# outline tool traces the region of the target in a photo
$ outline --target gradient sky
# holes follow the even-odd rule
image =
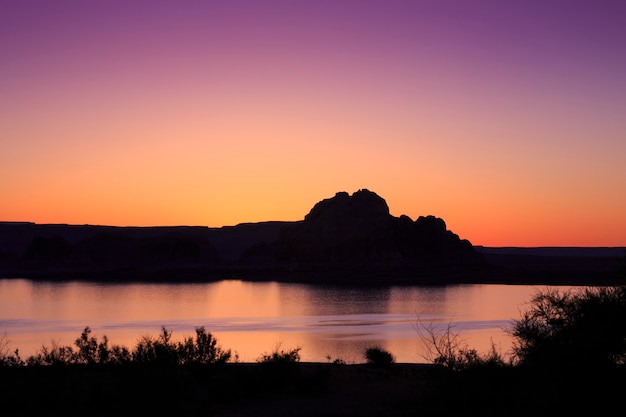
[[[433,215],[443,218],[450,230],[480,246],[626,246],[626,1],[418,1],[130,1],[0,0],[0,221],[116,225],[198,225],[214,227],[269,220],[301,220],[318,200],[366,188],[385,198],[393,215]]]

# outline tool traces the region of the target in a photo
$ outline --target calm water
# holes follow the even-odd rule
[[[142,336],[157,336],[162,326],[173,332],[173,340],[193,335],[196,327],[203,326],[217,338],[220,345],[237,353],[241,362],[255,361],[260,355],[276,350],[300,347],[302,361],[324,361],[341,359],[348,363],[363,363],[363,349],[372,346],[379,346],[391,352],[398,362],[427,362],[425,346],[417,329],[431,328],[443,332],[448,326],[471,346],[485,352],[494,342],[504,354],[510,349],[511,340],[504,330],[528,308],[526,304],[535,292],[547,287],[492,285],[460,285],[440,287],[391,287],[383,289],[367,289],[289,284],[229,281],[201,284],[108,284],[79,282],[45,283],[19,279],[0,280],[0,332],[9,342],[9,352],[18,348],[23,358],[35,353],[44,345],[72,345],[85,326],[89,326],[97,338],[107,335],[110,345],[118,344],[132,349]]]

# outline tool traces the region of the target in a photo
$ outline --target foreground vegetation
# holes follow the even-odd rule
[[[170,365],[207,364],[218,364],[228,362],[232,355],[230,350],[224,350],[217,344],[217,340],[203,327],[196,328],[195,338],[187,337],[181,342],[174,343],[171,339],[172,334],[164,326],[159,337],[143,336],[131,352],[127,347],[117,345],[109,346],[106,334],[100,342],[95,336],[91,336],[91,329],[87,326],[72,346],[61,346],[55,345],[51,347],[43,346],[37,354],[30,356],[24,360],[20,357],[18,349],[13,354],[2,353],[2,347],[8,343],[0,343],[0,364],[7,366],[14,366],[25,365],[32,366],[55,365],[115,365],[146,364]]]
[[[141,338],[133,349],[109,344],[106,335],[99,341],[87,326],[72,346],[44,347],[35,355],[22,359],[18,351],[8,352],[6,338],[0,345],[0,384],[6,408],[20,414],[60,412],[66,415],[129,415],[171,412],[199,415],[276,415],[282,412],[301,415],[354,416],[395,415],[557,415],[586,412],[601,414],[621,405],[621,395],[626,386],[626,287],[595,287],[573,292],[546,291],[537,293],[530,301],[530,308],[508,329],[514,340],[513,351],[504,356],[494,348],[483,354],[463,344],[458,335],[451,332],[449,327],[442,332],[422,327],[422,335],[428,342],[431,365],[396,364],[392,354],[379,347],[370,347],[363,352],[367,364],[349,365],[339,359],[323,364],[300,363],[300,348],[263,353],[254,364],[242,364],[203,327],[197,328],[194,336],[175,343],[165,327],[158,336]]]
[[[432,362],[454,370],[463,370],[476,367],[494,367],[513,366],[531,368],[601,368],[626,364],[626,286],[614,287],[588,287],[578,291],[567,291],[549,290],[537,292],[530,301],[530,308],[507,330],[513,338],[513,350],[508,358],[492,346],[490,351],[482,354],[463,344],[458,334],[451,333],[450,326],[440,333],[430,328],[418,327],[418,331],[428,344],[428,356]]]

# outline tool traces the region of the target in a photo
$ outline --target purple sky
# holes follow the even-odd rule
[[[442,216],[451,230],[479,245],[626,245],[626,116],[626,1],[61,1],[0,1],[0,6],[0,196],[0,220],[123,225],[185,224],[218,226],[250,221],[301,219],[316,202],[340,192],[368,188],[386,199],[393,214]]]

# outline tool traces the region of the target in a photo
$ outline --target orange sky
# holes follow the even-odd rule
[[[188,2],[184,7],[176,2],[86,2],[60,1],[4,4],[0,17],[0,127],[0,221],[119,225],[202,225],[214,227],[247,222],[302,219],[316,202],[343,190],[351,193],[365,187],[385,198],[393,215],[442,217],[453,232],[479,246],[626,246],[626,116],[625,6],[621,3],[525,2],[521,5],[493,2],[299,2]]]

